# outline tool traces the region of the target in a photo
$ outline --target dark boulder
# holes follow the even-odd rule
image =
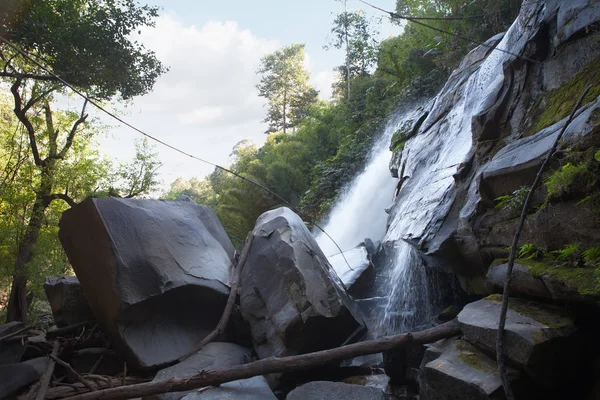
[[[16,364],[0,365],[0,399],[4,399],[24,389],[39,379],[44,372],[49,361],[48,357],[43,357]]]
[[[578,330],[572,317],[561,308],[535,302],[510,298],[506,321],[505,331],[506,339],[506,356],[510,363],[523,370],[541,385],[548,387],[564,385],[573,380],[582,356]],[[466,340],[492,352],[495,351],[501,296],[495,295],[466,305],[457,318]]]
[[[422,369],[420,381],[420,398],[424,400],[460,400],[467,399],[472,400],[505,399],[500,378],[497,373],[496,361],[480,351],[468,342],[458,339],[450,339],[438,343],[427,352]],[[507,370],[511,381],[518,377],[518,372],[512,369]]]
[[[44,284],[44,289],[52,310],[55,323],[58,327],[62,327],[95,320],[94,316],[89,307],[87,300],[84,295],[79,281],[76,276],[65,276],[63,277],[47,277]]]
[[[119,353],[127,358],[129,365],[135,368],[151,368],[169,363],[185,355],[216,326],[228,297],[230,272],[234,248],[213,211],[208,207],[189,201],[167,201],[106,198],[102,199],[89,199],[65,212],[60,222],[60,240],[79,279],[86,297],[95,316]]]
[[[280,208],[265,213],[259,218],[253,231],[254,238],[247,262],[241,274],[240,302],[242,314],[250,325],[255,348],[260,358],[292,355],[336,347],[352,338],[358,339],[358,335],[364,328],[363,320],[355,304],[344,291],[340,281],[304,223],[297,215],[287,208]]]
[[[385,400],[386,396],[382,390],[376,388],[338,382],[315,381],[303,385],[295,389],[288,394],[286,400],[327,400],[332,399],[355,400]]]
[[[155,377],[154,381],[172,378],[178,378],[183,379],[191,377],[203,370],[224,370],[228,368],[247,363],[252,361],[252,351],[232,343],[214,342],[208,344],[198,352],[177,365],[159,371]],[[275,396],[272,392],[265,378],[260,375],[252,378],[229,382],[210,389],[199,392],[195,390],[184,392],[176,392],[146,397],[144,400],[178,400],[182,399],[191,400],[196,399],[200,400],[224,399],[275,400]]]
[[[20,340],[12,340],[10,341],[6,341],[0,342],[0,365],[11,364],[18,363],[25,352],[27,342]],[[0,337],[4,337],[7,335],[13,334],[18,331],[24,328],[25,324],[21,322],[14,321],[12,322],[0,325]]]
[[[532,275],[527,267],[519,264],[515,263],[512,274],[511,281],[510,291],[516,295],[535,297],[545,299],[549,299],[553,297],[541,278]],[[488,271],[487,278],[495,287],[499,289],[503,288],[508,265],[506,262],[502,264],[492,266]]]

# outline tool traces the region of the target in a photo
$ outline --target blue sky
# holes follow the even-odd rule
[[[160,58],[171,70],[159,78],[152,93],[136,99],[125,108],[121,105],[114,106],[127,121],[161,139],[196,155],[221,165],[227,165],[233,145],[244,139],[249,139],[260,145],[264,140],[264,99],[258,97],[255,86],[259,79],[255,73],[262,56],[290,43],[305,43],[311,82],[320,91],[323,98],[330,97],[330,87],[334,77],[333,68],[343,63],[344,53],[339,50],[324,51],[334,14],[343,11],[343,5],[333,0],[308,0],[300,1],[266,0],[243,1],[239,0],[205,1],[179,0],[145,0],[149,4],[157,5],[163,8],[155,28],[143,30],[140,40]],[[166,187],[178,177],[187,178],[209,174],[213,168],[166,149],[157,147],[163,164],[159,174]],[[108,155],[123,161],[134,155],[134,141],[140,135],[104,117],[98,117],[110,126],[109,135],[101,140],[101,150]],[[384,20],[379,28],[382,37],[398,34],[399,28]],[[348,0],[348,10],[365,9],[358,0]],[[378,0],[376,4],[384,8],[393,9],[395,0]],[[371,16],[380,17],[377,13],[366,10]]]

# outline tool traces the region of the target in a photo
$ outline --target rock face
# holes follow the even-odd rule
[[[291,391],[286,398],[286,400],[326,400],[333,399],[356,400],[385,400],[386,396],[382,390],[371,387],[367,387],[358,385],[335,382],[318,381],[305,384]]]
[[[265,213],[259,218],[253,231],[254,238],[247,262],[241,274],[240,302],[242,315],[250,325],[255,349],[260,358],[294,355],[338,346],[365,327],[356,306],[343,290],[341,284],[324,255],[301,219],[288,208],[280,208]]]
[[[505,328],[506,342],[506,357],[514,365],[519,367],[540,384],[547,387],[568,383],[576,372],[581,359],[581,350],[578,340],[578,331],[572,318],[560,308],[529,301],[510,299]],[[500,310],[500,296],[491,296],[485,299],[466,305],[457,317],[465,338],[470,342],[490,351],[495,351],[497,329]]]
[[[66,276],[64,277],[47,277],[44,285],[44,289],[52,310],[53,317],[55,322],[58,327],[63,327],[83,322],[94,321],[95,319],[89,307],[87,300],[84,295],[79,281],[76,276]]]
[[[252,361],[251,350],[242,347],[231,343],[215,342],[206,345],[202,350],[176,365],[159,371],[153,381],[172,378],[185,378],[193,376],[203,370],[220,370],[247,363]],[[270,389],[266,379],[260,375],[253,378],[229,382],[199,393],[195,390],[183,392],[168,393],[145,398],[145,400],[176,400],[185,399],[189,400],[196,399],[200,400],[223,399],[275,400],[276,398]]]
[[[171,362],[185,355],[217,325],[228,295],[231,259],[235,249],[213,211],[209,207],[198,205],[191,201],[167,201],[106,198],[102,199],[89,199],[65,212],[60,222],[60,240],[79,279],[91,309],[118,352],[126,357],[133,368],[150,368]]]
[[[424,362],[420,382],[420,397],[425,400],[452,400],[467,399],[471,400],[504,399],[501,380],[497,373],[497,366],[494,360],[486,355],[464,340],[456,339],[448,339],[437,343],[427,352]],[[510,370],[510,376],[514,379],[516,371]]]

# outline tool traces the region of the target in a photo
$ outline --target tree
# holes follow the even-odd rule
[[[146,93],[153,87],[156,78],[166,70],[153,54],[131,37],[143,27],[152,25],[158,11],[156,7],[140,6],[133,0],[12,0],[14,13],[0,10],[0,27],[5,36],[37,61],[43,63],[56,74],[98,100],[108,100],[115,96],[125,99]],[[58,172],[73,151],[74,146],[82,137],[88,117],[86,113],[87,99],[78,113],[66,113],[65,118],[57,118],[53,110],[53,98],[56,93],[63,93],[66,89],[60,80],[23,56],[10,45],[2,43],[0,50],[0,77],[9,83],[14,105],[14,113],[25,130],[35,172],[35,194],[26,221],[25,233],[18,249],[7,313],[7,321],[27,320],[27,285],[28,277],[26,266],[33,258],[32,250],[39,238],[46,212],[54,200],[61,200],[70,205],[76,204],[67,187],[63,189],[58,183]]]
[[[337,15],[334,20],[331,32],[333,35],[329,40],[329,45],[324,47],[327,49],[331,46],[335,48],[340,49],[345,47],[346,51],[346,63],[336,68],[340,75],[340,80],[345,86],[345,97],[349,100],[350,90],[350,82],[353,77],[362,76],[367,76],[370,69],[377,60],[378,43],[376,38],[379,33],[373,25],[373,21],[367,18],[365,12],[361,10],[351,12],[345,11]]]
[[[266,133],[282,131],[286,133],[289,128],[294,128],[306,117],[309,106],[317,101],[318,92],[308,84],[309,74],[304,66],[305,53],[303,44],[292,44],[262,58],[257,74],[261,74],[261,82],[257,86],[259,96],[264,97],[268,100],[267,116],[263,122],[268,123],[269,127]]]

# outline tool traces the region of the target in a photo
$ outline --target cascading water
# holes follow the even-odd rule
[[[393,203],[394,190],[398,181],[390,176],[389,165],[392,153],[388,149],[392,135],[407,121],[419,119],[424,113],[422,106],[408,110],[400,110],[391,117],[384,131],[374,146],[366,167],[347,187],[341,199],[333,209],[324,228],[343,250],[346,260],[339,257],[339,250],[327,236],[322,234],[317,236],[317,241],[330,260],[338,275],[347,283],[346,277],[354,273],[347,268],[356,264],[355,258],[364,257],[363,253],[353,248],[367,238],[375,242],[381,241],[386,234],[388,215],[385,209]],[[431,318],[431,307],[429,303],[428,283],[426,273],[418,251],[399,237],[392,239],[387,237],[386,256],[377,258],[378,283],[372,291],[373,298],[358,300],[362,303],[370,303],[371,322],[370,327],[373,335],[378,336],[400,332],[428,324]]]
[[[395,183],[388,171],[391,154],[388,148],[391,137],[403,119],[403,114],[399,113],[391,118],[381,136],[374,145],[365,169],[344,189],[344,193],[332,210],[324,229],[335,241],[345,254],[356,246],[366,238],[376,241],[380,241],[385,236],[387,215],[384,209],[391,204]],[[323,252],[329,257],[339,253],[339,248],[325,235],[319,234],[316,239]],[[345,271],[337,270],[339,276]]]

